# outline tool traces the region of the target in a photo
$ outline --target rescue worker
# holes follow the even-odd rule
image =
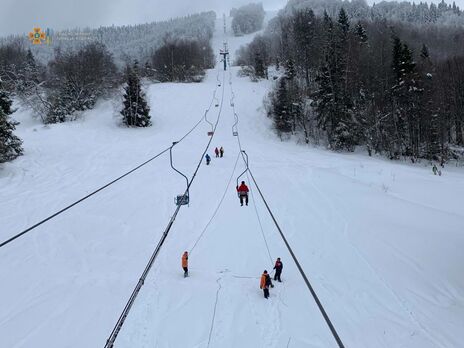
[[[275,263],[274,269],[275,271],[274,280],[277,281],[281,282],[281,274],[283,267],[283,263],[282,263],[280,258],[277,258],[276,262]]]
[[[188,253],[189,252],[185,251],[182,256],[182,267],[184,271],[184,277],[188,277]]]
[[[243,204],[244,199],[246,204],[248,207],[249,197],[248,199],[248,194],[249,190],[244,181],[242,181],[240,186],[237,186],[236,189],[238,193],[241,205],[242,207],[243,205]]]
[[[264,270],[260,280],[260,287],[263,291],[264,295],[265,296],[263,297],[267,299],[269,296],[269,287],[268,282],[267,280],[269,276],[267,272],[267,270]]]
[[[223,158],[224,152],[224,150],[222,146],[221,147],[219,151],[220,153],[220,157]]]
[[[219,156],[219,150],[216,146],[215,150],[215,154],[217,159]]]
[[[211,161],[211,156],[210,158],[209,154],[206,154],[205,158],[206,160],[206,164],[209,165]]]

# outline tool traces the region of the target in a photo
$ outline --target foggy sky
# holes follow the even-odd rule
[[[112,25],[135,24],[150,22],[212,9],[220,15],[224,12],[228,13],[231,8],[251,2],[256,2],[260,0],[0,0],[0,36],[11,34],[20,34],[30,32],[34,26],[56,30],[79,27],[95,27]],[[262,0],[266,10],[274,10],[282,8],[287,0]],[[464,9],[464,0],[456,0],[456,4]],[[369,0],[370,4],[375,1]]]
[[[228,13],[230,8],[253,2],[253,0],[0,0],[0,36],[30,32],[34,26],[56,30],[79,27],[97,27],[101,26],[145,23],[195,13],[201,11],[216,10],[219,16],[224,12]],[[263,3],[266,10],[281,9],[285,4],[287,0],[264,0]]]

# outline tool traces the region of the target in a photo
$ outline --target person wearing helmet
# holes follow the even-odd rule
[[[243,205],[244,199],[247,206],[248,206],[249,199],[248,196],[249,190],[246,184],[245,185],[245,181],[242,181],[240,186],[238,186],[236,187],[239,197],[241,205],[242,207]]]
[[[184,271],[184,277],[188,277],[188,253],[189,252],[185,251],[182,256],[182,262],[181,260],[182,267]]]

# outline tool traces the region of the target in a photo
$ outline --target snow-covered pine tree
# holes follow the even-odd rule
[[[361,22],[362,21],[358,21],[355,27],[355,28],[354,32],[360,45],[367,44],[368,40],[368,37],[366,31]]]
[[[1,80],[0,83],[0,163],[7,162],[13,160],[19,156],[23,154],[22,142],[13,132],[15,129],[15,124],[8,118],[12,113],[11,107],[12,103],[5,91],[2,89]]]
[[[423,90],[420,86],[420,77],[417,73],[416,64],[413,58],[413,54],[408,45],[402,42],[398,37],[393,37],[393,52],[392,67],[396,77],[396,83],[392,88],[392,94],[394,122],[394,130],[396,146],[394,158],[401,154],[406,156],[419,157],[419,131],[418,127],[420,115],[420,101]]]
[[[132,67],[128,66],[126,69],[126,76],[127,82],[124,88],[125,92],[124,96],[123,107],[121,114],[123,117],[123,123],[128,126],[139,127],[146,127],[151,126],[151,121],[150,110],[145,99],[145,95],[142,91],[137,60]]]
[[[292,32],[295,42],[299,43],[295,46],[296,56],[296,64],[302,72],[303,70],[306,83],[306,87],[310,87],[310,82],[311,66],[315,66],[315,56],[314,52],[316,49],[316,18],[313,11],[310,9],[303,9],[295,13],[292,28]]]
[[[350,24],[346,13],[342,8],[336,26],[326,12],[324,14],[324,25],[326,34],[324,52],[325,58],[320,68],[316,81],[320,87],[314,98],[317,114],[318,112],[318,122],[322,129],[326,131],[331,148],[337,150],[346,149],[351,151],[356,143],[356,130],[352,108],[352,102],[347,87],[347,61],[349,33]]]
[[[258,78],[262,78],[262,79],[266,78],[266,68],[265,68],[263,59],[260,52],[256,52],[255,54],[254,63],[254,72],[256,77]]]
[[[296,71],[294,61],[292,58],[290,58],[286,61],[285,68],[285,77],[289,80],[291,81],[292,80],[296,77]]]
[[[283,135],[292,132],[291,107],[291,97],[289,94],[287,83],[287,79],[285,77],[281,77],[278,83],[278,86],[273,99],[272,111],[274,122],[274,126],[276,130],[278,135],[282,138]]]

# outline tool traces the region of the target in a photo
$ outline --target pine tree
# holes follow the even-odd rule
[[[413,55],[407,44],[401,42],[400,38],[394,37],[393,42],[393,52],[392,67],[396,77],[396,83],[392,88],[393,113],[395,116],[394,121],[395,131],[394,129],[396,146],[394,158],[401,154],[408,156],[418,157],[420,152],[419,145],[419,120],[421,116],[420,110],[421,106],[421,97],[423,90],[420,85],[421,81],[420,77],[417,73],[416,64],[413,59]]]
[[[423,43],[421,50],[420,56],[422,59],[427,60],[429,57],[429,52],[428,47],[424,44]]]
[[[295,66],[294,62],[292,58],[290,58],[286,61],[285,68],[285,76],[288,80],[292,80],[296,77],[296,73]]]
[[[259,78],[263,78],[263,80],[266,76],[266,69],[264,64],[264,60],[262,58],[260,53],[258,51],[255,55],[254,64],[254,68],[255,76]]]
[[[332,149],[339,150],[345,149],[351,151],[356,144],[355,135],[357,132],[354,119],[353,106],[347,87],[347,61],[349,33],[350,24],[346,12],[342,9],[335,27],[326,12],[324,15],[324,25],[326,30],[325,47],[325,59],[319,71],[316,81],[319,85],[319,89],[315,96],[315,104],[318,115],[318,123],[327,133],[329,144]]]
[[[295,12],[292,31],[295,42],[299,43],[295,46],[296,56],[296,64],[301,72],[303,71],[307,88],[310,84],[310,77],[311,67],[315,64],[317,56],[313,53],[316,49],[316,19],[314,13],[311,9],[306,9]]]
[[[143,127],[147,127],[151,125],[151,117],[149,114],[150,110],[148,106],[141,88],[141,83],[139,75],[138,63],[136,61],[132,67],[127,67],[126,72],[127,84],[124,88],[125,91],[123,103],[124,107],[120,114],[123,116],[123,122],[128,126]]]
[[[15,125],[9,118],[12,113],[11,107],[12,103],[5,91],[2,88],[0,80],[0,163],[7,162],[13,160],[19,156],[23,154],[22,141],[18,137],[14,135]]]
[[[289,134],[292,130],[291,110],[290,108],[291,102],[291,98],[289,94],[286,77],[279,80],[278,86],[273,102],[273,107],[274,127],[281,138],[283,134]]]
[[[355,29],[355,34],[358,40],[358,41],[361,45],[366,44],[367,44],[368,40],[368,37],[365,29],[360,21],[357,22]]]

